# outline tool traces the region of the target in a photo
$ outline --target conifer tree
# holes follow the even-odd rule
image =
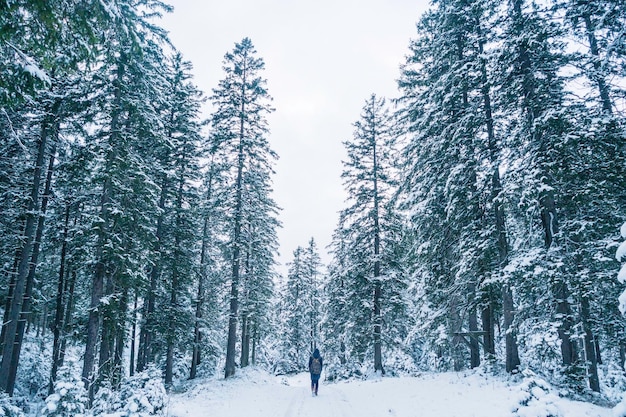
[[[371,312],[366,312],[361,306],[354,312],[362,317],[353,322],[360,330],[365,338],[363,348],[372,350],[375,371],[384,374],[382,348],[382,323],[389,298],[393,273],[389,256],[393,251],[394,242],[389,238],[389,232],[394,226],[394,216],[385,213],[390,209],[389,203],[395,180],[391,159],[393,150],[393,135],[390,116],[384,100],[373,94],[366,102],[359,120],[354,124],[355,130],[353,140],[344,142],[348,155],[348,160],[344,162],[344,170],[342,174],[351,205],[342,212],[348,234],[347,238],[348,252],[353,257],[350,262],[350,273],[356,281],[349,284],[354,292],[353,302],[371,306]],[[371,336],[368,329],[372,329]]]
[[[246,241],[255,241],[257,230],[246,229],[247,214],[254,209],[246,204],[250,201],[266,201],[265,207],[274,206],[268,195],[270,189],[269,184],[273,161],[276,157],[267,140],[268,127],[265,117],[273,110],[270,104],[271,98],[266,89],[266,81],[259,75],[264,68],[263,60],[257,57],[255,48],[249,38],[244,38],[240,43],[236,43],[233,51],[226,54],[224,60],[225,78],[220,81],[211,98],[216,109],[212,116],[212,127],[219,145],[232,163],[230,200],[224,202],[229,209],[229,256],[231,260],[230,298],[228,336],[225,372],[226,379],[235,373],[235,354],[239,313],[241,278],[245,267]],[[256,192],[261,199],[246,200],[250,196],[254,196]]]

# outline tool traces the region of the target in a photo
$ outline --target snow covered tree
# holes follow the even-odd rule
[[[22,206],[24,212],[17,223],[21,229],[9,234],[21,235],[20,241],[14,248],[14,264],[9,281],[9,290],[0,343],[3,354],[0,366],[1,383],[0,388],[12,395],[27,320],[30,320],[33,289],[43,234],[45,214],[48,206],[53,177],[53,170],[60,134],[60,126],[63,121],[81,111],[76,103],[81,101],[77,80],[82,74],[81,68],[93,60],[91,54],[96,42],[94,38],[101,31],[104,24],[101,5],[86,1],[78,4],[36,4],[21,1],[8,7],[1,20],[2,30],[0,49],[4,52],[0,77],[5,82],[0,89],[0,102],[8,108],[3,108],[4,122],[10,137],[29,152],[22,142],[27,138],[21,136],[20,127],[27,127],[23,123],[30,119],[32,123],[27,144],[32,139],[35,144],[33,157],[34,167],[26,174],[33,179],[28,185],[29,202]],[[35,125],[40,132],[33,136]]]
[[[344,142],[348,156],[342,175],[351,205],[342,211],[342,229],[335,238],[342,238],[342,252],[334,255],[344,259],[344,272],[339,272],[346,277],[347,295],[336,300],[330,299],[329,304],[347,302],[353,304],[345,310],[350,315],[349,322],[355,335],[351,341],[356,352],[355,359],[362,364],[367,351],[373,355],[375,372],[384,373],[382,348],[383,344],[383,322],[398,324],[386,316],[391,308],[399,281],[395,275],[400,271],[393,268],[396,240],[393,232],[399,222],[399,217],[394,214],[390,202],[395,183],[393,164],[393,135],[391,117],[383,99],[373,94],[366,102],[360,118],[355,125],[353,140]],[[340,277],[330,277],[334,280]]]
[[[499,306],[497,279],[501,266],[497,260],[495,223],[486,212],[489,202],[491,173],[486,172],[488,140],[494,141],[493,132],[488,136],[490,116],[485,108],[489,99],[484,60],[485,34],[480,30],[489,16],[486,1],[441,1],[423,16],[418,27],[419,36],[411,45],[411,52],[398,83],[402,93],[399,115],[408,139],[404,149],[400,206],[410,214],[409,222],[415,242],[409,261],[414,274],[425,288],[417,290],[423,297],[421,309],[429,316],[419,332],[428,330],[430,349],[438,350],[442,366],[450,364],[456,369],[462,368],[466,360],[465,345],[470,347],[469,361],[472,367],[479,365],[478,336],[482,333],[485,357],[495,356],[494,332],[496,310]],[[478,330],[477,310],[481,312],[482,332]],[[449,350],[451,357],[442,357],[442,349]]]
[[[309,356],[315,348],[321,346],[321,311],[322,307],[321,280],[322,276],[320,256],[315,242],[312,237],[307,248],[299,246],[293,251],[293,259],[288,265],[288,272],[279,303],[281,314],[280,332],[282,336],[280,341],[279,354],[282,359],[279,371],[286,372],[295,372],[307,370]]]
[[[132,289],[141,286],[146,280],[146,267],[154,231],[153,223],[158,214],[157,185],[150,177],[152,164],[158,159],[150,151],[159,149],[158,142],[164,137],[156,105],[162,101],[164,78],[161,64],[165,60],[162,46],[166,38],[164,31],[148,21],[154,15],[150,10],[168,10],[167,6],[155,1],[130,2],[123,7],[111,11],[114,24],[107,31],[108,44],[96,77],[101,82],[95,99],[103,109],[96,120],[97,128],[89,145],[91,154],[97,156],[92,162],[92,189],[99,189],[98,202],[91,206],[95,209],[92,229],[95,233],[91,298],[82,378],[91,391],[95,380],[109,380],[116,386],[121,379],[121,364],[128,320],[128,306]],[[97,354],[99,352],[97,372],[94,374]]]
[[[212,128],[219,147],[226,149],[225,153],[231,162],[231,198],[223,203],[229,208],[229,254],[231,261],[229,324],[225,372],[225,378],[234,375],[241,284],[241,275],[245,273],[246,243],[255,241],[260,236],[271,236],[275,223],[265,223],[266,232],[249,227],[250,214],[254,214],[253,219],[272,218],[275,205],[269,196],[273,160],[277,157],[271,149],[267,140],[268,126],[265,118],[273,109],[270,104],[271,98],[265,87],[266,81],[259,75],[264,68],[263,60],[257,57],[255,48],[249,38],[244,38],[240,43],[236,43],[233,51],[226,54],[224,60],[225,77],[214,90],[211,98],[216,109],[212,116]],[[254,207],[248,205],[255,202],[264,203],[258,213],[254,213]]]

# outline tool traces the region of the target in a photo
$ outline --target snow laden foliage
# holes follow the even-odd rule
[[[300,372],[308,370],[308,360],[315,347],[327,349],[327,343],[322,338],[323,330],[321,321],[324,309],[323,300],[323,271],[318,248],[315,241],[312,237],[307,247],[297,247],[293,253],[293,259],[288,265],[288,273],[283,286],[280,290],[280,299],[277,306],[280,313],[281,321],[278,325],[282,335],[276,348],[273,369],[276,374],[286,374]]]
[[[590,391],[612,393],[615,381],[613,370],[623,366],[626,351],[623,320],[615,302],[619,293],[611,251],[615,244],[615,225],[624,222],[624,136],[620,94],[623,83],[623,29],[626,17],[615,1],[597,2],[553,2],[554,9],[524,0],[507,1],[437,1],[421,18],[399,81],[401,93],[397,114],[404,139],[398,202],[406,219],[409,252],[403,260],[411,278],[415,323],[409,331],[409,345],[420,369],[464,369],[488,361],[496,372],[502,366],[512,374],[529,367],[571,395],[588,395]],[[582,82],[589,88],[583,96],[573,84]]]
[[[271,104],[272,99],[266,88],[267,82],[262,75],[265,65],[249,37],[236,44],[231,52],[226,53],[223,60],[224,78],[220,80],[211,97],[215,110],[211,116],[211,130],[212,142],[224,158],[222,162],[225,188],[221,205],[224,210],[224,227],[227,241],[224,254],[229,272],[228,340],[226,346],[225,377],[234,376],[236,369],[237,357],[242,368],[255,361],[255,347],[268,335],[267,326],[273,292],[275,256],[278,248],[276,231],[280,225],[278,218],[279,208],[271,196],[271,177],[274,163],[278,156],[271,148],[268,138],[269,130],[266,118],[274,110]],[[237,355],[237,343],[241,340],[241,355]]]
[[[518,417],[566,417],[557,405],[560,401],[559,396],[553,393],[553,388],[545,381],[530,371],[526,370],[522,373],[524,378],[522,383],[516,387],[518,391],[517,393],[518,397],[519,407],[515,406],[513,412],[513,416]]]
[[[403,359],[409,357],[404,346],[411,320],[407,308],[407,275],[402,261],[405,251],[401,218],[391,202],[397,184],[396,154],[393,122],[385,100],[373,94],[365,101],[360,119],[355,122],[353,137],[343,142],[347,152],[342,177],[348,194],[347,207],[341,211],[339,224],[335,232],[332,247],[333,259],[329,267],[324,290],[326,296],[325,315],[321,326],[327,354],[326,362],[330,378],[376,373],[385,374],[388,365],[390,374],[408,370]]]
[[[6,394],[3,391],[0,395],[0,417],[25,417],[25,415],[20,408],[15,405],[13,399]]]
[[[103,387],[97,392],[92,410],[90,412],[92,416],[113,417],[137,417],[166,416],[167,395],[160,371],[151,365],[148,369],[131,377],[126,378],[123,380],[119,389],[113,390],[109,387]]]
[[[89,398],[83,382],[80,377],[71,373],[70,368],[66,367],[60,370],[59,374],[59,378],[54,384],[54,392],[45,399],[45,407],[40,414],[46,417],[86,417],[89,404]]]

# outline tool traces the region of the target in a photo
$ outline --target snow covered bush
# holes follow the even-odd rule
[[[107,387],[100,388],[94,402],[93,415],[97,415],[105,417],[134,417],[165,416],[167,395],[162,379],[160,371],[152,366],[146,370],[131,377],[125,379],[122,383],[119,391],[114,391]]]
[[[60,371],[61,378],[54,383],[54,392],[46,398],[46,405],[41,414],[42,416],[53,417],[80,417],[85,415],[88,404],[88,395],[83,383],[79,376],[70,374],[69,370],[66,368]]]
[[[524,370],[522,373],[524,377],[523,383],[519,386],[518,404],[513,407],[513,415],[517,417],[562,417],[563,415],[558,407],[559,397],[551,392],[551,388],[549,384],[529,370]]]
[[[0,417],[24,417],[23,412],[16,406],[12,402],[11,398],[4,392],[0,392]]]

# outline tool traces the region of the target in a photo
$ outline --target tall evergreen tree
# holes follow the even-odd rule
[[[98,378],[111,379],[114,384],[120,381],[122,352],[125,343],[129,290],[144,281],[150,243],[154,236],[153,223],[158,206],[156,186],[149,176],[151,163],[156,159],[146,151],[156,148],[150,145],[164,137],[159,124],[159,114],[155,105],[160,102],[164,77],[160,67],[164,57],[161,46],[166,37],[164,30],[150,24],[149,19],[154,16],[149,10],[170,9],[158,1],[132,2],[111,12],[117,12],[107,35],[110,40],[100,68],[102,84],[97,99],[103,109],[91,147],[93,153],[103,160],[94,160],[94,186],[100,190],[96,219],[93,226],[96,236],[90,310],[87,326],[87,338],[82,377],[88,387]],[[97,373],[94,373],[99,338],[100,344]]]
[[[353,140],[344,142],[348,155],[348,160],[344,162],[344,170],[342,174],[351,205],[342,212],[349,232],[348,243],[348,251],[353,257],[351,274],[361,282],[350,283],[356,288],[361,287],[360,294],[353,298],[355,302],[371,306],[371,312],[365,313],[368,318],[354,323],[365,334],[369,334],[368,329],[372,328],[371,341],[366,344],[372,348],[375,372],[384,373],[382,349],[382,327],[384,312],[387,307],[383,304],[390,301],[392,278],[394,272],[390,268],[392,261],[389,257],[395,242],[388,238],[389,233],[394,227],[394,216],[386,214],[395,182],[392,162],[393,142],[392,124],[388,109],[385,106],[385,100],[372,95],[366,102],[361,115],[361,119],[354,124],[355,129]],[[383,291],[387,292],[385,297]]]
[[[246,236],[246,214],[253,209],[247,206],[247,197],[258,191],[265,201],[269,201],[269,176],[272,172],[272,163],[276,156],[269,146],[267,139],[268,128],[265,117],[273,110],[270,104],[271,98],[266,89],[266,82],[259,73],[264,69],[264,61],[256,56],[256,51],[250,39],[244,38],[240,43],[236,43],[233,52],[225,54],[224,63],[225,78],[220,81],[211,98],[216,109],[212,117],[212,127],[220,146],[227,149],[226,153],[232,162],[232,183],[230,200],[224,203],[230,208],[230,233],[231,283],[228,339],[225,372],[225,378],[235,374],[235,363],[238,315],[239,311],[241,276],[245,265],[246,239],[251,240],[258,231],[248,229],[251,235]]]

